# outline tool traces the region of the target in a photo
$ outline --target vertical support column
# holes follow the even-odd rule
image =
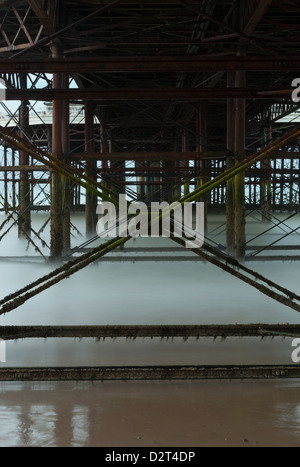
[[[168,186],[171,186],[171,184],[176,183],[175,180],[174,173],[171,173],[174,166],[174,162],[172,161],[165,161],[161,163],[164,171],[164,179],[167,183]],[[162,200],[165,201],[169,202],[171,204],[173,201],[173,190],[169,188],[167,193],[165,186],[162,186],[162,190],[161,191],[164,195]],[[167,172],[170,171],[169,173]]]
[[[161,178],[159,173],[158,176],[154,176],[152,180],[156,183],[153,186],[153,193],[156,193],[155,198],[153,198],[153,201],[161,201],[162,191],[162,185],[160,184],[162,179]],[[151,162],[151,167],[158,169],[162,168],[161,167],[161,162],[159,161],[155,161]]]
[[[204,154],[207,150],[207,102],[202,102],[199,107],[197,115],[197,152]],[[206,160],[200,161],[201,175],[197,180],[196,184],[197,188],[202,186],[208,181],[208,177],[207,173],[208,169],[208,165]],[[204,203],[204,216],[205,236],[207,236],[208,222],[208,200],[211,195],[210,193],[200,197],[199,201]]]
[[[284,168],[285,160],[283,157],[281,160],[281,171],[280,182],[281,186],[280,191],[280,212],[284,212],[284,201],[285,189],[285,185]]]
[[[235,237],[234,232],[235,217],[234,194],[235,187],[234,182],[234,177],[233,179],[228,180],[226,186],[226,235],[227,253],[233,256],[234,252]],[[235,103],[234,99],[227,99],[227,170],[234,166],[234,158],[235,136]],[[235,72],[228,72],[227,81],[227,86],[232,89],[235,85]]]
[[[51,154],[52,152],[52,126],[47,126],[47,141],[48,153]]]
[[[90,102],[85,103],[85,152],[89,154],[94,153],[95,144],[94,139],[94,105]],[[96,212],[97,208],[97,196],[87,190],[86,193],[86,235],[96,235],[97,216]],[[96,160],[89,159],[86,164],[87,170],[86,172],[87,176],[97,182],[97,164]]]
[[[72,200],[71,187],[70,180],[66,177],[62,177],[63,201],[63,226],[62,224],[63,232],[63,250],[65,254],[70,250],[71,246],[71,206]],[[70,116],[69,101],[65,99],[62,104],[62,150],[64,157],[64,162],[68,164],[68,154],[70,150]],[[69,78],[68,74],[63,74],[63,86],[66,90],[69,86]]]
[[[106,131],[105,126],[106,119],[106,115],[105,108],[102,107],[101,111],[100,132],[100,151],[103,155],[108,153],[108,143]],[[107,180],[108,175],[106,171],[104,170],[108,168],[108,161],[106,160],[102,160],[101,163],[101,168],[105,171],[102,173],[102,178],[104,173],[104,174]],[[110,188],[108,183],[106,182],[102,179],[102,184],[107,186],[107,188]]]
[[[111,167],[115,172],[112,171],[111,178],[112,176],[114,184],[112,186],[112,191],[116,193],[117,195],[125,193],[125,189],[126,171],[125,173],[126,162],[122,161],[111,160]],[[114,130],[109,130],[108,149],[110,154],[114,152],[113,131]]]
[[[140,198],[144,198],[145,194],[145,187],[144,183],[145,179],[146,178],[139,176],[136,177],[137,183],[137,193]],[[147,163],[145,162],[140,162],[136,161],[135,163],[135,167],[136,171],[137,171]]]
[[[184,131],[182,135],[182,152],[186,153],[187,151],[188,153],[189,145],[189,137],[188,132],[185,128]],[[188,195],[190,192],[190,186],[189,182],[185,182],[187,183],[184,183],[184,195]],[[189,166],[189,161],[184,161],[182,165],[184,166],[182,167],[188,168]],[[188,173],[186,170],[184,173],[184,179],[187,177]]]
[[[293,211],[293,204],[294,206],[293,199],[293,190],[294,166],[294,160],[292,159],[290,159],[290,176],[289,193],[289,210],[292,211]]]
[[[267,191],[267,213],[268,221],[272,221],[272,181],[271,177],[272,171],[271,161],[269,158],[267,162],[268,164],[268,170]],[[268,127],[268,141],[271,142],[273,137],[272,132],[272,125],[271,120]]]
[[[118,185],[117,187],[118,183],[122,180],[119,173],[121,167],[121,163],[120,162],[115,160],[111,160],[110,164],[111,166],[111,178],[113,183],[111,188],[113,192],[117,194],[121,193],[122,189],[121,191]],[[112,133],[110,129],[108,136],[108,150],[109,154],[112,154],[113,150]],[[125,191],[125,187],[124,185],[124,189]]]
[[[175,166],[177,170],[177,175],[176,179],[177,181],[176,186],[174,192],[174,201],[178,201],[182,196],[182,186],[181,167],[181,163],[179,159],[178,158],[176,162],[175,160]],[[174,150],[179,153],[180,149],[180,144],[181,144],[179,139],[178,137],[175,141],[174,146]]]
[[[12,206],[14,210],[16,207],[16,182],[16,172],[17,171],[13,170],[12,175]],[[16,150],[14,149],[12,149],[12,167],[14,168],[16,165]]]
[[[8,172],[7,169],[4,173],[4,201],[5,205],[4,208],[5,210],[5,214],[8,214],[9,210],[8,195]],[[4,166],[8,168],[7,148],[8,150],[7,146],[4,146]]]
[[[19,197],[19,210],[18,214],[19,220],[19,237],[25,237],[31,233],[31,208],[30,185],[28,170],[20,170]],[[19,109],[20,137],[24,137],[23,132],[28,134],[29,128],[29,105],[28,101],[22,101]],[[23,151],[19,151],[19,162],[20,166],[29,166],[29,156]],[[27,74],[20,74],[20,79],[21,89],[27,89]]]
[[[246,229],[245,206],[245,173],[241,171],[235,178],[235,254],[236,260],[243,261],[245,257]],[[246,127],[246,103],[245,99],[236,99],[235,131],[235,157],[237,164],[245,159],[245,149]],[[236,74],[236,87],[246,87],[246,72],[237,71]]]
[[[262,221],[267,222],[271,221],[272,215],[271,216],[272,208],[271,171],[271,160],[269,159],[262,162],[262,173],[267,174],[263,178],[261,182],[261,203],[262,217]],[[268,145],[272,139],[272,126],[270,121],[268,127],[264,130],[264,134],[265,144]]]
[[[81,186],[79,185],[77,185],[76,190],[76,204],[79,208],[81,205]],[[81,165],[77,164],[77,169],[80,170],[80,166]]]
[[[63,193],[62,184],[62,178],[59,173],[52,171],[51,174],[51,209],[50,213],[51,217],[51,258],[54,260],[61,260],[63,249],[63,220],[62,197]],[[62,160],[63,157],[62,152],[62,101],[58,100],[53,100],[53,113],[52,136],[52,153],[53,157]],[[62,73],[53,73],[53,88],[58,89],[62,87]],[[62,56],[59,46],[56,44],[52,45],[53,58],[61,58]]]
[[[174,187],[170,195],[170,203],[178,201],[181,197],[181,180],[177,172],[180,168],[180,162],[178,160],[171,162],[171,168],[174,169],[174,174],[173,179]],[[179,144],[176,138],[176,135],[174,135],[174,152],[179,152]]]

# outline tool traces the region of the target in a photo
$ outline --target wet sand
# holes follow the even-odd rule
[[[261,380],[257,381],[138,382],[70,383],[0,383],[0,446],[15,447],[215,447],[296,447],[300,445],[300,405],[299,394],[300,380],[289,381],[285,380],[275,381]]]
[[[0,383],[0,447],[46,446],[126,447],[282,447],[295,447],[300,445],[300,380],[272,380],[214,381],[107,382]],[[267,323],[300,323],[299,314],[264,296],[254,289],[208,264],[192,263],[128,263],[110,264],[101,262],[75,275],[24,304],[20,309],[1,317],[0,325],[100,325],[133,324],[137,325]],[[122,339],[97,342],[93,339],[30,339],[6,342],[7,363],[1,366],[79,366],[177,364],[291,364],[291,338],[264,339],[250,338],[183,340],[138,339],[134,341]],[[3,261],[0,268],[1,297],[49,272],[51,266],[40,263]],[[251,267],[267,277],[299,294],[299,263],[254,263]],[[19,243],[13,235],[6,238],[0,249],[1,256],[24,254],[24,241]],[[252,236],[262,228],[260,223],[247,223]],[[294,245],[299,244],[298,233],[287,239]],[[260,243],[266,243],[282,234],[278,232]]]

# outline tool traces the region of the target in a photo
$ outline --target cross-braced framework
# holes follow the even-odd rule
[[[299,312],[298,295],[251,271],[245,264],[251,261],[285,259],[286,249],[280,242],[300,230],[290,226],[288,221],[299,214],[299,187],[300,152],[299,139],[299,103],[292,99],[293,83],[300,73],[299,32],[300,6],[294,1],[262,0],[221,1],[171,0],[96,0],[92,1],[0,0],[0,78],[6,83],[6,100],[1,103],[0,206],[7,216],[0,226],[0,242],[17,224],[19,233],[45,259],[64,261],[52,273],[1,300],[1,314],[12,311],[29,299],[125,244],[128,238],[117,238],[90,250],[88,240],[73,251],[71,240],[73,226],[70,214],[72,210],[85,209],[86,233],[95,241],[97,217],[96,210],[99,200],[109,200],[117,206],[119,193],[126,193],[129,199],[149,203],[156,201],[205,202],[205,248],[193,251],[197,256],[231,274],[286,306]],[[49,218],[37,232],[32,225],[32,212],[41,209],[49,211]],[[226,213],[225,223],[208,232],[207,225],[209,215],[220,210]],[[263,228],[254,236],[247,238],[246,226],[248,218],[259,219]],[[299,335],[299,328],[274,326],[268,335]],[[264,373],[268,376],[298,375],[296,370],[267,368]],[[261,240],[274,229],[280,229],[283,235],[264,245]],[[227,375],[255,376],[251,369],[234,371],[230,368]],[[68,373],[54,373],[57,378],[79,376],[75,368]],[[169,370],[168,377],[192,377],[190,370],[181,374]],[[137,326],[131,330],[117,329],[130,337],[140,334]],[[202,336],[198,326],[197,331],[186,328],[179,330],[183,338],[196,331]],[[102,370],[97,374],[85,373],[84,378],[106,378]],[[50,225],[50,245],[43,238],[43,231]],[[146,331],[163,337],[166,330],[157,328]],[[217,375],[200,369],[193,376]],[[264,335],[266,325],[255,328],[256,335]],[[131,377],[141,377],[139,371],[128,371]],[[90,330],[97,338],[104,329]],[[238,332],[248,336],[249,329],[242,327]],[[86,329],[76,329],[76,335],[85,335]],[[232,330],[224,327],[221,335],[229,335]],[[299,261],[300,255],[288,256],[289,260]],[[299,245],[288,245],[291,251],[299,250]],[[18,378],[17,372],[0,376]],[[50,330],[38,329],[39,337]],[[0,337],[10,338],[4,328]],[[13,110],[10,101],[20,101]],[[29,372],[28,378],[42,377]],[[162,375],[156,368],[152,375]],[[124,376],[124,371],[112,373]],[[60,332],[74,332],[69,328]],[[14,335],[21,335],[21,328]]]

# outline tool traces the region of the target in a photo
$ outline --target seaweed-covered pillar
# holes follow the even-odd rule
[[[94,106],[92,102],[87,102],[85,105],[85,152],[91,156],[87,158],[86,168],[87,167],[86,173],[88,177],[92,179],[97,183],[97,163],[96,159],[92,159],[91,155],[95,153],[94,119]],[[96,235],[97,215],[96,213],[97,209],[97,196],[93,193],[87,190],[86,193],[86,235]]]
[[[16,194],[16,185],[17,183],[16,178],[16,174],[15,169],[12,173],[12,206],[15,211],[17,205]],[[12,156],[11,161],[12,167],[15,167],[16,163],[16,150],[14,149],[12,149]]]
[[[72,200],[71,187],[70,180],[66,177],[62,177],[63,195],[63,222],[62,226],[63,230],[63,252],[69,252],[71,245],[71,206]],[[68,155],[70,151],[70,116],[69,101],[65,99],[62,104],[62,150],[64,157],[65,163],[69,163]],[[63,85],[66,90],[69,86],[69,75],[64,73],[63,80]]]
[[[233,179],[228,180],[226,186],[226,239],[227,253],[233,256],[234,252],[235,235],[234,232],[235,215],[234,200],[234,177]],[[227,100],[227,169],[233,167],[234,163],[235,132],[235,100],[231,98]],[[235,72],[228,72],[227,83],[229,88],[233,88],[235,85]]]
[[[53,260],[57,260],[61,259],[63,250],[63,210],[62,206],[63,194],[63,183],[61,175],[53,170],[51,173],[51,211],[51,257]],[[53,157],[59,160],[63,160],[62,139],[62,100],[53,100],[52,147],[52,153]],[[53,73],[53,89],[59,89],[62,87],[62,73]],[[53,58],[61,58],[62,56],[60,48],[57,44],[53,44],[52,47]]]
[[[4,173],[4,201],[5,207],[4,205],[5,212],[7,215],[9,211],[8,194],[8,173],[6,170]],[[4,153],[4,166],[7,167],[8,167],[8,159],[7,154],[8,148],[5,144],[3,147]]]
[[[246,231],[245,204],[245,172],[243,171],[235,176],[235,225],[235,256],[238,261],[243,261],[245,257]],[[235,114],[235,157],[236,163],[242,162],[245,158],[246,119],[246,103],[245,99],[236,99]],[[236,87],[246,87],[246,75],[244,71],[238,71],[236,74]]]
[[[23,151],[19,151],[19,162],[20,166],[25,166],[24,169],[20,171],[19,196],[19,213],[18,211],[19,237],[25,237],[31,234],[31,209],[30,186],[30,182],[28,172],[26,166],[29,166],[29,156]],[[20,137],[24,137],[23,133],[28,134],[29,128],[29,101],[23,100],[19,108]],[[20,81],[21,89],[27,89],[27,74],[20,74]]]

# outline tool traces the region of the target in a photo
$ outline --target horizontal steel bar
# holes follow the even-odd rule
[[[125,256],[119,257],[106,256],[98,260],[107,263],[145,263],[154,262],[158,263],[165,262],[170,262],[174,263],[183,262],[187,263],[192,262],[205,262],[204,258],[192,256],[166,256],[159,255],[161,256]],[[245,261],[248,262],[267,262],[278,261],[282,262],[289,261],[300,261],[300,256],[296,255],[279,255],[275,256],[271,255],[269,256],[246,256]],[[17,261],[17,259],[13,257],[4,257],[0,257],[0,261]],[[4,212],[4,209],[0,209],[0,212]],[[50,210],[50,208],[45,208],[45,210]],[[39,209],[32,209],[37,211]],[[27,257],[22,258],[26,259]]]
[[[273,255],[271,256],[248,256],[244,259],[248,262],[259,262],[278,261],[282,262],[287,261],[300,261],[300,256],[298,255]]]
[[[46,73],[65,72],[74,73],[79,72],[83,74],[95,72],[131,72],[138,73],[161,72],[187,72],[220,71],[234,70],[239,71],[283,71],[287,72],[296,71],[300,71],[300,60],[299,56],[284,56],[272,57],[268,56],[224,57],[211,57],[194,55],[192,56],[150,56],[96,57],[92,58],[80,57],[57,59],[50,58],[40,59],[35,58],[27,59],[16,58],[12,60],[7,58],[0,61],[1,73]]]
[[[211,159],[226,158],[226,151],[207,152],[201,153],[189,151],[190,152],[161,151],[153,152],[123,152],[101,153],[71,153],[68,159],[75,160],[79,159],[84,160],[90,159],[103,160],[124,161],[128,160],[141,161],[149,160],[150,161],[175,161],[194,160]]]
[[[125,247],[121,250],[122,249],[117,249],[112,252],[118,254],[122,251],[122,254],[131,253],[168,253],[173,252],[182,253],[187,251],[186,248],[178,246],[179,247]],[[264,248],[264,249],[272,251],[300,250],[300,245],[272,245],[268,246],[262,245],[246,245],[246,250],[252,250],[256,251]],[[219,245],[218,249],[222,251],[226,251],[226,247]],[[91,248],[84,248],[79,251],[84,252],[91,251]],[[76,248],[73,250],[76,251]]]
[[[29,181],[30,184],[48,184],[51,182],[50,178],[48,179],[36,179],[30,178]],[[16,178],[12,179],[10,178],[6,178],[8,179],[0,179],[1,182],[9,182],[13,183],[22,181],[19,179],[21,178]]]
[[[134,325],[130,326],[126,325],[82,326],[0,326],[0,338],[4,340],[13,340],[29,338],[115,338],[119,337],[130,338],[163,337],[167,338],[180,337],[186,338],[190,337],[194,337],[198,338],[203,337],[263,337],[278,335],[300,335],[300,325],[292,325],[288,324],[284,325],[256,324],[249,324],[245,325],[236,324],[232,325]]]
[[[286,98],[291,99],[292,89],[284,90],[280,90],[248,88],[206,88],[202,89],[196,88],[185,88],[141,89],[137,88],[111,89],[102,89],[95,88],[91,89],[32,89],[28,90],[16,89],[8,89],[6,92],[6,100],[29,100],[40,101],[65,100],[98,100],[102,101],[123,100],[171,100],[176,99],[180,100],[203,99],[221,99],[234,98],[261,99]]]
[[[267,246],[261,245],[256,245],[250,246],[252,245],[247,245],[246,248],[246,250],[252,250],[256,251],[262,249],[276,251],[287,251],[300,250],[300,245],[271,245]]]
[[[119,263],[123,262],[130,263],[138,263],[155,262],[159,263],[164,262],[205,262],[204,258],[192,256],[164,256],[160,255],[160,256],[121,256],[116,257],[106,256],[98,260],[107,263]],[[246,262],[265,262],[278,261],[282,262],[289,261],[300,261],[300,255],[271,255],[269,256],[246,256],[245,259]]]
[[[289,365],[237,366],[229,365],[223,366],[219,366],[170,366],[102,367],[72,367],[32,368],[0,368],[0,381],[94,381],[117,380],[188,380],[211,379],[277,379],[300,378],[300,365]]]
[[[159,255],[161,256],[124,256],[120,257],[120,256],[116,257],[106,256],[101,259],[102,262],[115,263],[125,262],[129,263],[134,262],[132,263],[159,262],[205,262],[204,258],[193,256],[165,256]]]
[[[45,166],[15,166],[11,165],[13,166],[0,166],[0,172],[16,172],[20,171],[25,172],[48,172],[49,170],[49,168]]]

